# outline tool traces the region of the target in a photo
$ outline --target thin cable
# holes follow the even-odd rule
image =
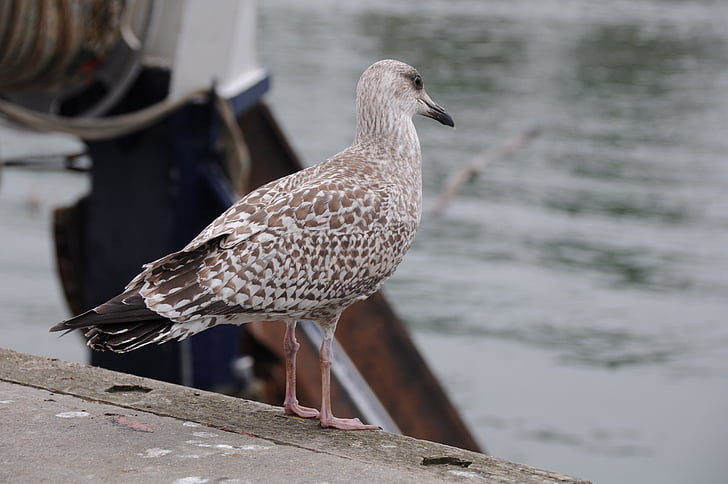
[[[59,116],[39,113],[0,99],[0,113],[16,123],[44,132],[56,131],[77,136],[82,139],[91,140],[107,139],[122,136],[149,126],[153,124],[185,104],[197,100],[202,100],[209,93],[209,89],[203,88],[191,92],[179,98],[160,102],[138,111],[127,114],[103,118],[67,118]]]

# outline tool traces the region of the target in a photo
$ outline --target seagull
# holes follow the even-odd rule
[[[325,161],[259,187],[228,208],[184,248],[143,266],[121,294],[86,312],[50,327],[50,332],[82,330],[90,348],[124,353],[150,344],[182,339],[219,324],[241,324],[257,321],[286,321],[286,329],[283,342],[286,370],[285,413],[307,418],[318,418],[321,426],[349,430],[378,429],[376,425],[365,425],[357,418],[340,418],[333,416],[330,399],[330,372],[334,333],[342,310],[376,292],[394,272],[413,242],[422,213],[421,151],[413,117],[417,113],[454,128],[453,118],[426,93],[421,75],[415,68],[397,60],[380,60],[362,73],[356,88],[357,125],[353,144]],[[295,392],[296,355],[300,345],[295,336],[297,321],[315,321],[324,335],[319,354],[322,385],[321,411],[300,405]]]

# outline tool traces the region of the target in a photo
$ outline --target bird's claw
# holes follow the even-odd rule
[[[325,428],[335,428],[343,430],[377,430],[381,428],[376,425],[370,425],[364,424],[357,418],[347,419],[334,417],[332,416],[327,419],[320,419],[321,426]]]
[[[315,418],[319,417],[320,413],[317,409],[303,406],[297,402],[290,403],[284,403],[284,411],[286,414],[295,415],[304,418]]]

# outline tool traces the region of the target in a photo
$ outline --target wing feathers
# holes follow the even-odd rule
[[[386,257],[366,258],[366,254],[378,251],[380,238],[372,236],[387,226],[398,235],[402,230],[392,229],[393,217],[389,210],[390,196],[387,190],[348,186],[333,180],[328,183],[313,182],[317,171],[310,171],[311,176],[295,175],[264,187],[244,198],[214,221],[183,249],[145,265],[143,271],[130,282],[125,292],[92,310],[53,326],[50,331],[85,330],[89,345],[95,348],[124,352],[149,344],[186,336],[223,322],[239,323],[268,317],[273,314],[295,318],[310,316],[312,310],[336,311],[376,289],[382,280],[387,277],[406,248],[401,244],[390,244],[400,249],[387,252]]]

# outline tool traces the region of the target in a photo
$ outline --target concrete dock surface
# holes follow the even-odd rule
[[[0,441],[0,482],[221,483],[381,483],[470,482],[525,483],[537,482],[582,483],[587,481],[444,445],[379,431],[344,431],[320,428],[317,421],[284,415],[282,408],[83,365],[20,353],[0,348],[0,427],[3,437]]]

